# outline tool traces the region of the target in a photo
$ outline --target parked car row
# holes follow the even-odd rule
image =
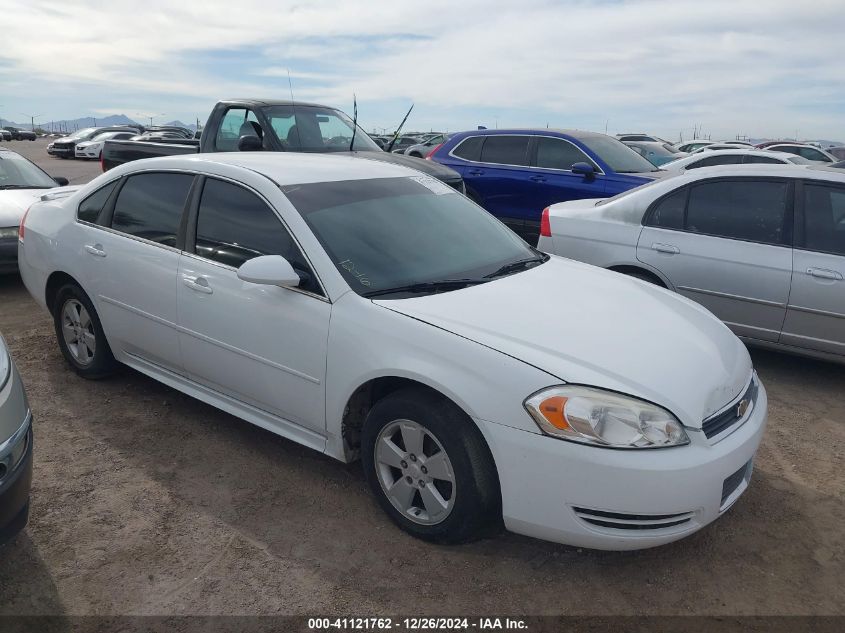
[[[2,140],[27,140],[32,141],[36,140],[37,136],[35,132],[30,130],[27,130],[11,126],[5,126],[3,129]]]

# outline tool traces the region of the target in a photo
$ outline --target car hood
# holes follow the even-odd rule
[[[753,366],[746,348],[727,327],[703,307],[666,290],[620,274],[553,256],[548,262],[524,272],[465,289],[415,298],[374,301],[379,305],[453,333],[511,356],[550,374],[550,386],[556,380],[599,387],[625,393],[659,404],[671,411],[688,427],[701,428],[702,421],[738,397],[750,378]]]
[[[374,160],[404,166],[421,172],[448,183],[453,183],[461,180],[461,175],[456,171],[433,161],[427,161],[417,158],[401,154],[397,154],[385,152],[369,151],[365,152],[353,152],[356,156],[370,160]]]
[[[50,189],[17,189],[13,190],[0,190],[0,227],[18,226],[22,217],[31,204],[39,200],[42,195],[46,193]]]

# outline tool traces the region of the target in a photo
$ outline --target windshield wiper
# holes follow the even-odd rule
[[[485,279],[489,279],[502,276],[528,268],[532,264],[536,264],[543,263],[548,260],[549,256],[547,255],[541,255],[541,256],[524,259],[509,263],[504,265],[492,273],[484,276]]]
[[[369,291],[361,294],[365,297],[372,297],[403,292],[412,293],[424,293],[429,291],[458,289],[472,285],[476,285],[488,282],[488,278],[480,279],[448,279],[416,283],[384,289]]]

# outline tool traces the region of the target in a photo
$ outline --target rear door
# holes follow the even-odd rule
[[[145,172],[128,176],[120,184],[113,203],[100,215],[96,226],[88,226],[82,254],[85,264],[86,281],[95,292],[94,301],[113,350],[117,353],[125,353],[175,372],[181,372],[182,368],[177,332],[176,281],[183,235],[182,220],[185,207],[194,178],[193,174],[172,172]],[[80,206],[80,219],[85,210]]]
[[[637,259],[662,272],[678,292],[704,305],[739,335],[766,341],[777,341],[784,321],[792,273],[792,184],[782,179],[735,178],[703,181],[681,188],[657,201],[648,211],[637,247]]]
[[[477,200],[487,210],[518,233],[523,233],[528,219],[539,224],[542,208],[536,200],[537,184],[532,178],[536,176],[529,166],[528,152],[530,135],[521,135],[502,134],[485,136],[479,162],[468,166],[463,174],[469,195]]]
[[[808,181],[798,184],[794,267],[789,304],[781,338],[782,343],[841,355],[845,354],[845,186]]]

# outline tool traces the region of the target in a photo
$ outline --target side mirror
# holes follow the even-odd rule
[[[263,149],[261,139],[255,135],[244,135],[239,138],[238,145],[238,151],[259,151]]]
[[[67,186],[69,185],[69,181],[67,178],[63,177],[54,177],[53,180],[60,186]]]
[[[273,285],[283,287],[296,287],[300,285],[301,279],[287,260],[283,257],[276,255],[268,255],[253,258],[244,263],[237,271],[237,275],[241,280],[262,285]]]
[[[584,162],[575,162],[571,167],[571,171],[576,174],[582,175],[587,178],[592,178],[595,174],[595,168],[591,164]]]

